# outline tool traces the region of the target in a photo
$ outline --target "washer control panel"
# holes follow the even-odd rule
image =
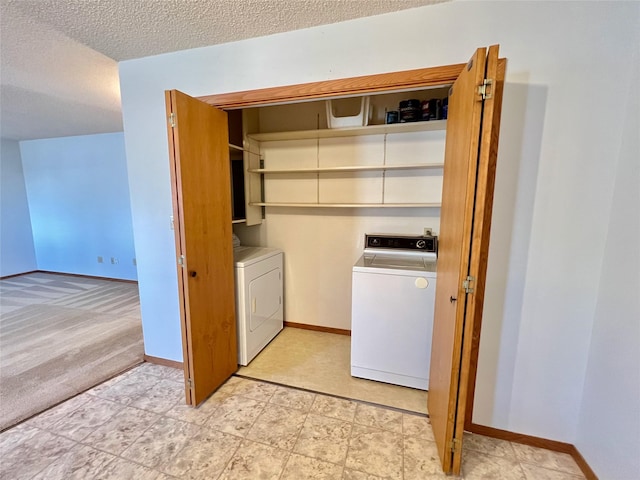
[[[417,236],[395,235],[369,234],[365,234],[365,248],[370,248],[396,250],[409,250],[432,253],[437,253],[438,240],[438,236]]]

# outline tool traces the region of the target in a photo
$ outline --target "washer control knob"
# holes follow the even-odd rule
[[[418,277],[415,281],[415,286],[420,289],[422,289],[427,288],[427,287],[429,283],[427,279],[422,277]]]
[[[416,247],[420,249],[424,249],[426,245],[426,241],[424,240],[417,240],[416,245]]]

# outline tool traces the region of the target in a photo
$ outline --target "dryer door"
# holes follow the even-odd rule
[[[249,329],[251,333],[257,330],[264,322],[277,315],[280,311],[282,299],[281,296],[281,279],[280,268],[274,268],[274,269],[252,280],[249,285],[250,310],[249,321]]]

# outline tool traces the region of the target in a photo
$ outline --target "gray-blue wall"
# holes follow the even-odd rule
[[[18,141],[2,139],[0,151],[0,277],[23,273],[36,270],[37,266],[32,233],[29,210]]]
[[[41,270],[135,280],[137,276],[137,269],[134,263],[135,257],[123,133],[104,134],[23,141],[20,146],[38,269]],[[97,256],[103,257],[103,263],[98,263]],[[116,264],[111,263],[112,257],[118,260]]]

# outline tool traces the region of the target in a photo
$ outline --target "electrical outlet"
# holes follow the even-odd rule
[[[101,256],[97,256],[97,263],[103,263],[103,257]]]
[[[119,262],[117,258],[115,257],[111,257],[111,264],[118,264]]]
[[[423,236],[431,236],[433,235],[433,231],[431,227],[424,227]]]

